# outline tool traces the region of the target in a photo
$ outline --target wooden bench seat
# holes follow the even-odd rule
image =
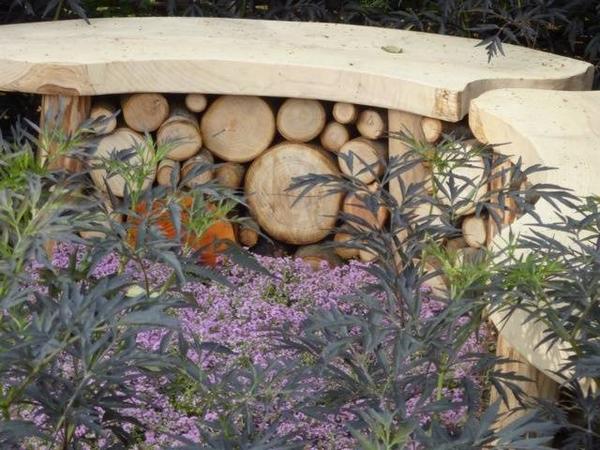
[[[505,87],[523,87],[570,90],[588,89],[591,85],[593,67],[587,63],[547,53],[510,45],[505,46],[506,57],[494,58],[489,64],[484,50],[472,39],[390,29],[334,24],[204,18],[120,18],[91,20],[91,26],[80,20],[0,26],[0,91],[86,96],[137,92],[204,93],[296,97],[349,102],[398,110],[450,121],[458,121],[466,115],[471,101],[485,91]]]
[[[600,165],[600,91],[581,92],[547,91],[528,89],[501,89],[486,93],[473,101],[470,108],[469,119],[471,129],[478,140],[490,144],[502,144],[495,147],[495,152],[522,158],[524,167],[540,164],[554,169],[530,175],[529,181],[533,183],[550,183],[572,190],[574,194],[585,196],[600,194],[600,179],[598,172]],[[526,391],[538,396],[550,397],[544,391],[545,387],[557,390],[545,382],[546,377],[560,384],[565,380],[556,374],[565,372],[564,366],[569,355],[568,345],[536,345],[543,339],[545,326],[541,323],[529,322],[525,325],[526,313],[517,310],[506,322],[503,314],[493,314],[491,317],[507,347],[515,350],[503,354],[534,366],[545,375],[541,377],[525,365],[511,366],[514,370],[536,380],[536,385],[522,386]],[[532,226],[535,221],[530,217],[523,217],[495,237],[492,246],[503,247],[509,238],[509,233],[526,236],[539,227]],[[545,201],[536,203],[536,211],[543,223],[553,223],[560,220],[555,209]],[[553,238],[569,246],[569,237],[555,230]],[[563,206],[560,213],[569,215],[568,208]]]

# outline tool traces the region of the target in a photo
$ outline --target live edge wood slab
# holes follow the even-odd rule
[[[296,97],[348,102],[398,110],[454,122],[466,116],[471,101],[485,91],[505,87],[524,87],[571,90],[587,89],[591,83],[593,68],[587,63],[521,47],[505,45],[506,57],[494,58],[490,63],[476,40],[416,32],[349,25],[210,18],[121,18],[117,19],[93,19],[90,24],[78,20],[0,26],[0,90],[76,96],[141,92],[202,93]]]

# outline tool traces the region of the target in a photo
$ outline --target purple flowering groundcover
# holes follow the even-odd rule
[[[293,335],[314,310],[338,310],[347,312],[356,307],[346,300],[357,289],[375,281],[366,271],[364,263],[352,262],[340,267],[330,268],[325,264],[316,271],[300,259],[263,257],[257,256],[258,261],[270,272],[271,276],[249,270],[230,263],[220,264],[219,269],[233,287],[227,287],[216,283],[188,282],[180,291],[194,300],[194,307],[178,309],[176,313],[185,336],[191,340],[216,343],[228,348],[227,352],[199,352],[190,348],[188,355],[206,374],[207,380],[204,386],[213,386],[209,391],[184,380],[139,378],[134,387],[147,402],[123,412],[136,418],[142,425],[136,431],[139,435],[138,449],[152,449],[178,445],[176,436],[199,444],[210,431],[210,423],[217,421],[242,404],[249,407],[258,430],[272,430],[275,435],[288,436],[302,443],[304,448],[319,449],[356,449],[356,442],[349,430],[357,418],[351,405],[342,406],[334,413],[321,416],[310,416],[300,410],[307,396],[328,384],[329,380],[315,378],[303,380],[300,386],[290,390],[281,366],[286,360],[301,365],[311,365],[311,359],[282,348],[272,330],[284,327]],[[487,327],[481,327],[478,333],[471,335],[461,351],[465,354],[486,351],[490,336]],[[171,275],[170,269],[158,264],[148,265],[146,272],[154,286],[161,287]],[[481,385],[481,375],[475,372],[472,363],[466,362],[448,376],[454,379],[470,378],[473,383]],[[138,337],[139,344],[152,349],[159,347],[165,331],[147,330]],[[442,422],[450,428],[460,426],[465,418],[466,406],[442,413]],[[108,256],[95,270],[95,276],[102,277],[117,271],[120,263],[116,257]],[[424,322],[435,317],[444,306],[440,303],[426,298],[421,313]],[[53,262],[57,267],[66,267],[74,248],[64,245],[55,250]],[[463,389],[450,383],[443,391],[443,396],[453,402],[462,402]],[[236,391],[228,378],[235,367],[247,369],[248,377],[237,375],[240,385],[247,388]],[[45,420],[34,410],[27,410],[22,415],[41,423]],[[420,398],[417,388],[407,406],[409,410]],[[83,437],[89,431],[80,426],[76,434]],[[131,264],[125,269],[135,274],[137,269]],[[429,417],[419,417],[420,423],[426,423]]]

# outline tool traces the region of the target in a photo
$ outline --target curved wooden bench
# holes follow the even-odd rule
[[[588,89],[591,85],[593,67],[587,63],[521,47],[505,45],[506,57],[495,58],[490,64],[476,40],[400,30],[333,24],[203,18],[122,18],[92,20],[90,26],[81,20],[23,24],[0,27],[0,90],[78,96],[140,92],[203,93],[298,97],[350,102],[404,111],[449,121],[458,121],[467,114],[470,101],[488,90],[505,87],[524,87],[571,90]]]
[[[479,141],[490,144],[503,144],[496,147],[495,151],[522,159],[525,167],[537,164],[554,168],[554,170],[533,174],[529,180],[534,183],[551,183],[572,190],[575,194],[585,196],[600,193],[600,178],[597,174],[600,163],[600,91],[584,92],[546,91],[527,89],[501,89],[486,93],[471,103],[469,122],[474,134]],[[517,311],[505,322],[501,314],[492,314],[492,319],[500,331],[502,339],[519,353],[513,355],[534,366],[546,376],[558,383],[564,382],[555,372],[565,371],[563,367],[568,354],[566,345],[545,345],[535,348],[544,336],[544,325],[531,322],[523,326],[526,316],[523,312]],[[523,235],[531,234],[533,219],[524,217],[502,231],[494,239],[491,245],[502,246],[508,238],[509,231]],[[555,222],[559,219],[556,212],[547,202],[538,202],[536,210],[544,224]],[[568,246],[569,241],[567,236],[555,232],[553,237]],[[536,377],[538,383],[543,379],[530,371],[526,374]],[[568,213],[567,207],[562,207],[562,214]]]

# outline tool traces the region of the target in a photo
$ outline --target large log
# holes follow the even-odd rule
[[[350,141],[343,145],[338,154],[338,160],[341,171],[347,175],[355,177],[363,183],[372,183],[376,177],[382,175],[385,165],[385,161],[387,157],[387,150],[385,145],[378,141],[374,141],[363,137],[359,137]],[[348,164],[346,160],[351,158],[351,168]]]
[[[230,189],[239,189],[242,185],[246,169],[244,165],[238,163],[226,162],[215,169],[215,180],[221,185]]]
[[[316,138],[320,134],[324,127],[326,122],[326,113],[324,108],[320,101],[315,100],[291,98],[286,100],[279,109],[277,116],[277,128],[282,136],[289,141],[294,142],[307,142]]]
[[[117,120],[116,115],[117,109],[115,105],[106,101],[99,101],[92,106],[90,113],[90,118],[96,123],[90,128],[98,135],[108,134],[114,131],[117,126]]]
[[[205,145],[213,154],[226,161],[241,162],[246,162],[254,159],[269,147],[275,135],[275,118],[270,106],[262,98],[251,96],[222,96],[213,102],[205,112],[201,120],[201,131]]]
[[[57,95],[43,95],[41,105],[40,128],[50,132],[54,129],[58,130],[67,137],[73,135],[79,128],[82,123],[88,118],[90,109],[91,101],[91,97],[77,97]],[[51,169],[63,168],[71,172],[78,172],[81,168],[81,163],[76,159],[55,154],[58,150],[58,143],[54,139],[50,141],[46,141],[48,148],[39,147],[39,159],[43,162],[48,158],[48,167]]]
[[[350,134],[347,127],[337,122],[333,121],[327,124],[321,133],[320,140],[322,146],[327,150],[335,153],[339,151],[344,144],[350,140]]]
[[[275,146],[256,159],[246,173],[245,192],[250,212],[262,229],[272,237],[287,243],[301,245],[314,243],[324,238],[334,226],[340,207],[342,193],[327,195],[327,188],[318,185],[303,197],[299,198],[302,189],[289,191],[293,178],[310,174],[338,175],[339,172],[335,164],[325,152],[305,144],[285,142]]]
[[[334,119],[338,122],[342,124],[349,124],[353,123],[357,120],[358,116],[358,109],[355,104],[340,102],[334,104],[332,112]]]
[[[163,95],[156,93],[143,93],[125,96],[122,98],[121,105],[124,120],[128,127],[137,132],[151,132],[156,131],[167,118],[169,114],[169,105],[167,100]]]
[[[378,139],[384,136],[387,130],[386,120],[380,112],[372,109],[365,109],[359,115],[356,124],[357,129],[362,136],[371,139]]]
[[[202,146],[202,139],[198,122],[195,116],[189,111],[182,107],[172,108],[171,113],[167,120],[162,123],[156,134],[157,143],[169,147],[167,157],[172,160],[181,161],[187,160],[196,154]]]
[[[153,149],[147,145],[143,136],[127,128],[119,128],[112,133],[104,136],[99,141],[94,156],[96,160],[94,163],[95,168],[90,171],[91,178],[99,189],[105,192],[107,191],[106,183],[109,186],[113,194],[119,197],[124,197],[126,181],[122,175],[114,175],[107,178],[107,171],[101,167],[101,159],[110,159],[111,155],[119,152],[133,149],[137,149],[136,154],[133,154],[126,163],[132,167],[136,167],[149,164],[153,156]],[[146,189],[151,186],[155,178],[155,171],[144,180],[142,188]]]
[[[208,102],[206,95],[202,94],[188,94],[185,98],[185,104],[188,109],[193,112],[198,113],[202,112],[206,109]]]
[[[214,169],[212,166],[214,163],[214,158],[211,152],[206,149],[202,149],[197,155],[191,158],[184,163],[181,169],[181,178],[184,185],[191,188],[208,183],[214,178]],[[199,173],[190,177],[190,172],[194,169],[201,166],[206,166],[203,168],[198,168]]]

